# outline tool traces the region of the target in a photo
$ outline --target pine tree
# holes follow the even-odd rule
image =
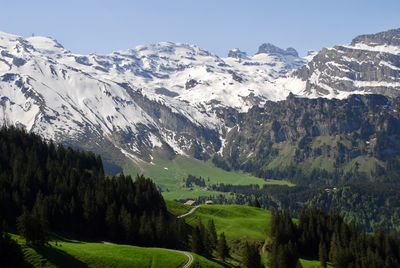
[[[225,232],[222,232],[219,237],[217,245],[217,253],[219,258],[223,261],[225,261],[226,258],[229,257],[229,250],[226,239],[224,233]]]
[[[202,241],[203,249],[203,255],[210,256],[212,252],[213,246],[211,241],[210,240],[210,235],[208,231],[205,227],[203,223],[200,220],[199,227],[200,233],[200,237]]]
[[[40,191],[36,197],[36,201],[34,207],[33,206],[32,216],[36,229],[36,243],[43,245],[48,242],[48,210],[47,203]]]
[[[261,208],[261,205],[257,197],[257,196],[254,195],[252,199],[251,206],[258,208]]]
[[[336,233],[334,233],[333,232],[330,246],[329,257],[329,258],[333,265],[336,265],[338,260],[339,250],[340,244],[339,246],[338,238]]]
[[[246,241],[242,255],[242,267],[247,268],[258,268],[262,267],[261,262],[261,258],[258,247],[254,244],[250,244]]]
[[[198,226],[196,226],[193,231],[192,235],[191,246],[192,251],[198,254],[203,254],[204,250],[203,242],[202,239],[200,229]]]
[[[209,238],[211,245],[212,248],[215,249],[217,245],[217,241],[218,239],[214,222],[211,218],[208,222],[208,228]]]
[[[187,227],[181,223],[179,228],[175,228],[176,219],[168,213],[162,196],[153,182],[149,179],[139,175],[135,182],[131,177],[122,174],[110,178],[104,175],[101,158],[89,152],[82,152],[59,145],[55,146],[53,142],[47,143],[34,134],[29,134],[22,130],[0,128],[0,217],[13,228],[19,227],[21,233],[29,243],[44,244],[47,239],[48,230],[61,233],[69,233],[101,240],[107,239],[119,242],[145,244],[149,246],[166,246],[180,248],[187,247]]]
[[[39,216],[36,212],[32,213],[25,209],[24,208],[23,212],[19,218],[18,216],[17,222],[18,230],[20,234],[24,237],[27,244],[42,245],[43,245],[47,242],[45,232]]]
[[[129,243],[130,242],[131,244],[134,239],[134,234],[132,218],[131,214],[129,213],[127,209],[123,206],[121,209],[119,217],[120,226],[122,226],[123,232],[123,240]]]
[[[106,213],[106,217],[105,219],[108,231],[109,237],[112,240],[118,240],[118,224],[117,215],[116,204],[114,201],[112,204],[107,207]]]
[[[319,255],[320,265],[321,267],[326,268],[327,266],[327,250],[324,242],[321,240],[319,244]]]

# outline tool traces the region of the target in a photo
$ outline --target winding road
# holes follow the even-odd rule
[[[182,267],[184,268],[190,268],[193,263],[194,259],[193,255],[189,252],[183,251],[173,250],[176,252],[178,252],[185,255],[188,259],[187,263]],[[194,213],[199,206],[200,208],[200,205],[194,206],[191,210],[184,214],[177,216],[177,218],[183,218],[188,216]]]
[[[200,205],[196,205],[198,206],[193,207],[190,211],[184,214],[177,216],[177,218],[183,218],[188,216],[195,212],[195,211],[199,206],[200,208]]]
[[[194,257],[193,256],[190,252],[177,250],[167,249],[165,250],[167,250],[178,253],[185,255],[188,259],[188,261],[181,267],[184,268],[188,268],[192,266],[190,265],[192,265],[194,261]]]
[[[185,255],[188,259],[187,263],[182,266],[182,268],[188,268],[192,266],[194,259],[193,255],[189,252],[185,251],[173,250],[169,250],[172,251]],[[188,216],[194,213],[199,206],[200,208],[200,205],[198,205],[190,209],[187,213],[177,216],[177,218],[183,218]]]
[[[185,268],[189,268],[192,264],[194,260],[194,258],[192,254],[190,252],[180,251],[182,253],[186,256],[188,257],[188,262],[182,267]]]

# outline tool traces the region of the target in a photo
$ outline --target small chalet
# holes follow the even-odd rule
[[[194,200],[188,200],[183,204],[191,206],[195,205],[196,201]]]

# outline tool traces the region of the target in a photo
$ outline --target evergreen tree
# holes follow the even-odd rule
[[[217,241],[218,239],[215,226],[213,219],[210,219],[208,222],[208,226],[209,240],[212,248],[215,249],[217,245]]]
[[[332,237],[330,245],[329,258],[332,264],[335,265],[338,263],[339,249],[340,245],[339,244],[338,238],[336,233],[335,232],[332,236]]]
[[[214,247],[214,246],[212,243],[210,235],[207,229],[206,229],[204,225],[200,220],[199,224],[200,236],[202,241],[203,251],[203,255],[208,256],[210,256]]]
[[[47,242],[45,229],[38,213],[34,212],[32,213],[25,209],[19,218],[18,216],[18,230],[23,237],[24,237],[27,244],[43,245]]]
[[[258,247],[254,244],[249,244],[246,240],[243,251],[242,256],[242,267],[247,268],[261,268],[262,266],[261,262],[261,258]]]
[[[46,244],[48,231],[76,234],[95,239],[151,246],[182,248],[187,246],[187,227],[179,223],[180,228],[175,228],[176,218],[169,214],[162,196],[154,183],[142,175],[138,175],[135,180],[122,174],[112,177],[105,177],[101,158],[90,152],[83,152],[52,143],[47,143],[35,134],[12,128],[0,128],[0,216],[10,227],[19,229],[28,243]]]
[[[322,268],[326,268],[327,266],[327,260],[328,256],[327,255],[327,251],[325,243],[321,240],[319,244],[319,255],[320,265]]]
[[[308,209],[301,212],[299,220],[298,229],[293,232],[289,219],[285,213],[279,212],[274,212],[271,221],[271,234],[273,241],[269,246],[270,252],[269,266],[273,268],[284,267],[298,267],[298,256],[315,259],[319,257],[322,268],[327,266],[329,251],[329,258],[334,267],[399,267],[400,253],[400,239],[383,231],[368,235],[364,232],[359,230],[354,224],[345,222],[344,220],[338,213],[334,212],[327,214],[315,209]]]
[[[251,206],[259,208],[261,208],[261,205],[256,195],[254,195],[251,202]]]
[[[203,241],[201,236],[201,232],[199,226],[196,226],[193,230],[191,242],[191,247],[192,251],[200,255],[204,253],[204,248]]]
[[[217,245],[217,253],[219,258],[223,261],[225,261],[226,258],[229,257],[229,250],[224,232],[222,232],[219,237]]]

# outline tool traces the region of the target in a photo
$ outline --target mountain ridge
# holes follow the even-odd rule
[[[208,159],[217,153],[223,152],[224,144],[228,134],[235,125],[237,113],[245,113],[255,106],[263,106],[270,101],[285,100],[289,93],[310,98],[322,97],[331,98],[344,98],[356,93],[363,94],[378,93],[393,97],[398,96],[400,86],[400,47],[393,47],[390,38],[396,38],[398,30],[391,30],[386,32],[356,37],[351,44],[322,50],[312,57],[300,58],[292,47],[285,50],[268,43],[263,44],[255,55],[248,55],[238,49],[231,51],[227,58],[221,58],[195,45],[167,42],[145,45],[104,55],[78,55],[67,50],[54,39],[36,36],[25,38],[0,32],[0,123],[7,125],[14,125],[38,133],[45,138],[101,153],[106,160],[121,165],[120,159],[127,159],[136,163],[149,162],[160,152],[166,153],[172,157],[177,154],[186,155],[200,159]],[[377,39],[382,41],[380,45],[375,45]]]

